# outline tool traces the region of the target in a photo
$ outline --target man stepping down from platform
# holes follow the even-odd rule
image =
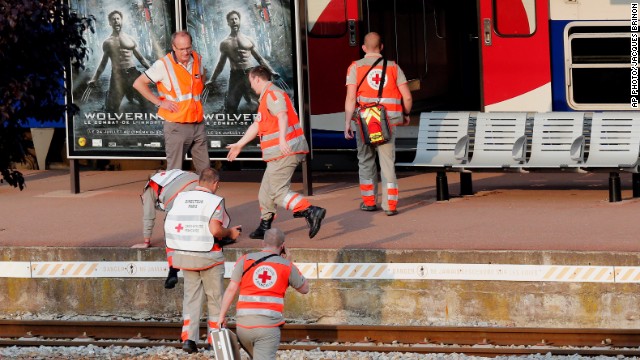
[[[319,231],[327,210],[323,208],[311,205],[309,201],[301,195],[290,190],[291,178],[295,170],[309,151],[297,114],[287,93],[273,84],[271,80],[271,74],[267,68],[261,65],[253,68],[249,73],[249,80],[253,91],[260,95],[257,118],[249,127],[243,136],[238,142],[227,146],[229,150],[227,157],[228,161],[233,161],[245,146],[259,135],[263,158],[267,163],[259,191],[259,200],[261,215],[261,220],[257,229],[250,234],[251,239],[263,239],[265,231],[270,229],[275,216],[278,205],[293,212],[293,216],[297,218],[305,218],[309,226],[309,238],[313,238]]]

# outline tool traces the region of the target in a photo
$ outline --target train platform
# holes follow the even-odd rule
[[[449,174],[451,201],[435,202],[435,173],[399,172],[400,199],[398,216],[388,217],[382,211],[370,212],[358,211],[360,200],[356,173],[314,172],[313,177],[313,196],[309,197],[311,202],[328,210],[320,232],[314,239],[307,238],[308,229],[303,219],[295,219],[285,210],[280,211],[273,225],[282,229],[287,235],[287,242],[293,248],[344,249],[507,250],[517,250],[639,252],[640,248],[636,215],[640,213],[640,199],[631,198],[630,179],[622,175],[623,202],[608,203],[608,174],[473,174],[475,196],[455,197],[458,192],[457,174]],[[128,247],[141,242],[141,204],[139,196],[151,172],[147,170],[117,171],[81,171],[80,176],[80,194],[70,193],[70,172],[63,170],[24,171],[27,186],[24,191],[0,184],[0,246],[113,247]],[[258,170],[223,172],[219,195],[224,196],[233,225],[242,224],[245,231],[235,247],[252,248],[260,244],[248,238],[248,232],[253,230],[259,222],[257,195],[262,172]],[[152,240],[154,246],[163,246],[162,216],[159,212]],[[301,179],[298,173],[291,188],[302,191]]]
[[[302,321],[381,324],[538,326],[640,328],[640,311],[636,305],[640,299],[640,244],[636,217],[640,210],[640,200],[631,197],[631,176],[621,175],[623,202],[608,202],[608,174],[538,174],[490,173],[473,175],[474,196],[458,197],[458,174],[449,175],[451,201],[436,202],[435,173],[398,171],[400,198],[398,215],[390,217],[381,211],[365,212],[358,210],[360,202],[356,172],[313,172],[312,204],[328,209],[320,233],[309,240],[306,222],[282,210],[273,225],[287,233],[287,245],[305,275],[313,280],[311,296],[288,295],[287,317]],[[80,171],[80,194],[71,194],[69,170],[41,171],[23,171],[27,186],[24,192],[0,183],[0,265],[5,267],[0,277],[0,309],[9,317],[27,313],[63,313],[161,317],[181,313],[181,291],[168,292],[164,289],[163,214],[158,215],[150,249],[131,248],[141,242],[142,211],[139,195],[152,172],[147,170],[111,171]],[[219,195],[223,196],[233,224],[242,224],[245,231],[237,243],[225,248],[228,268],[243,253],[259,247],[259,241],[247,237],[257,225],[259,215],[257,197],[262,172],[257,170],[223,171]],[[97,266],[134,268],[152,264],[147,276],[73,276],[72,265],[82,267],[85,262],[95,262]],[[30,276],[15,275],[6,268],[28,266]],[[301,175],[296,173],[292,189],[302,190]]]

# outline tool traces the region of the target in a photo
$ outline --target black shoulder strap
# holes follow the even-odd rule
[[[361,81],[360,82],[357,87],[356,94],[357,92],[357,91],[367,77],[367,76],[372,69],[384,58],[381,57],[376,60],[365,74]],[[383,66],[386,66],[386,59],[384,63],[385,65]]]
[[[269,258],[276,256],[279,256],[276,254],[270,254],[257,260],[251,264],[248,268],[244,270],[242,276],[243,276],[251,269]]]
[[[381,77],[382,78],[379,86],[378,95],[378,102],[379,102],[382,96],[383,89],[385,80],[385,77],[387,65],[387,61],[385,58],[383,62],[383,67]]]

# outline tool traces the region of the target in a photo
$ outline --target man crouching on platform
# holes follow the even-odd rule
[[[197,352],[196,342],[199,337],[199,327],[202,304],[202,300],[206,295],[208,321],[207,319],[208,334],[210,329],[219,327],[217,323],[223,292],[224,259],[221,242],[225,239],[236,240],[240,235],[242,226],[228,227],[230,220],[224,205],[224,199],[214,194],[219,187],[219,174],[215,169],[207,168],[202,171],[199,178],[199,184],[193,191],[183,192],[176,197],[172,208],[167,215],[165,222],[165,229],[168,261],[171,267],[183,270],[184,280],[183,315],[183,329],[181,335],[182,349],[189,353]]]

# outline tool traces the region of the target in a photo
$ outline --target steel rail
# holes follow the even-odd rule
[[[640,356],[640,331],[623,329],[571,329],[535,328],[452,327],[383,326],[288,324],[283,327],[281,350],[361,351],[433,353],[463,353],[481,356],[518,355],[548,353],[559,355],[579,354],[583,355]],[[0,320],[0,346],[81,346],[90,344],[103,347],[116,346],[146,347],[151,346],[180,346],[178,339],[181,327],[180,323],[162,322],[80,321],[44,321]],[[201,327],[203,334],[206,327],[202,322]]]

